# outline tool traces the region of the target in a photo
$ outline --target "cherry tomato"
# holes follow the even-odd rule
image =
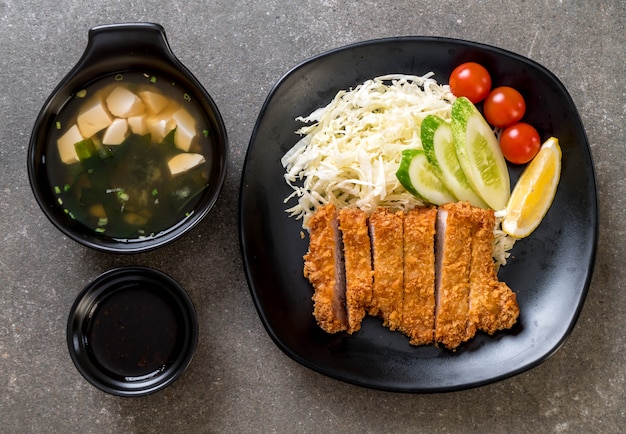
[[[540,137],[536,129],[532,126],[523,122],[519,122],[504,129],[500,137],[500,147],[505,158],[512,163],[517,164],[524,164],[533,159],[538,152],[541,146]]]
[[[451,91],[455,96],[459,97],[463,96],[469,99],[474,104],[481,101],[488,96],[491,86],[491,78],[487,70],[479,64],[474,62],[467,62],[456,67],[452,72],[449,81]]]
[[[525,112],[526,105],[523,96],[516,90],[507,86],[501,86],[491,91],[484,102],[484,114],[487,121],[495,127],[504,128],[513,124],[521,120]]]

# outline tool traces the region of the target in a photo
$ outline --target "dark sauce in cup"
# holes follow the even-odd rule
[[[180,345],[179,315],[173,307],[171,302],[145,284],[135,284],[112,293],[95,306],[86,334],[88,349],[91,355],[100,366],[112,375],[126,380],[137,379],[158,375],[170,364]]]
[[[78,296],[70,311],[67,326],[67,342],[70,355],[79,372],[92,384],[105,392],[121,396],[141,396],[160,390],[175,381],[185,370],[191,361],[197,344],[198,328],[195,310],[192,301],[180,284],[166,274],[154,269],[138,266],[130,266],[107,271],[88,284]]]

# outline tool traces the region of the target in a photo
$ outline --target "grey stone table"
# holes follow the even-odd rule
[[[82,1],[0,0],[0,403],[0,433],[41,432],[453,432],[620,432],[626,427],[626,318],[625,226],[626,93],[626,3],[613,0],[440,1],[408,0],[303,0],[227,0],[174,2],[161,0],[88,0]],[[501,47],[533,59],[551,70],[565,85],[575,101],[588,135],[597,173],[601,225],[596,266],[589,293],[575,329],[563,347],[542,365],[505,381],[460,392],[423,395],[402,394],[370,390],[327,378],[295,363],[275,346],[262,326],[249,293],[240,257],[237,229],[238,187],[247,146],[259,109],[274,83],[294,65],[323,51],[362,40],[403,35],[432,35],[466,39]],[[231,143],[229,171],[223,192],[208,218],[182,240],[152,253],[120,257],[91,251],[66,238],[47,221],[31,194],[26,172],[26,156],[30,130],[44,100],[85,50],[87,31],[95,25],[130,21],[156,21],[165,27],[172,49],[213,95],[224,116]],[[153,266],[175,277],[187,289],[199,312],[200,338],[197,353],[185,375],[164,391],[142,398],[120,398],[100,392],[82,378],[68,356],[65,339],[66,317],[78,291],[98,274],[113,267],[134,264]]]

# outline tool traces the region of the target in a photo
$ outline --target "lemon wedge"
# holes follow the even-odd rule
[[[524,170],[513,190],[506,209],[506,215],[502,223],[502,231],[515,238],[523,238],[528,236],[537,228],[550,207],[555,196],[561,173],[561,151],[557,138],[551,137],[543,143],[538,153]]]

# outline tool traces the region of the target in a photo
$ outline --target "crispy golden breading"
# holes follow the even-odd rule
[[[437,280],[437,285],[435,325],[435,341],[444,344],[447,348],[454,349],[464,341],[468,339],[467,332],[470,284],[471,224],[466,203],[454,203],[440,206],[438,214],[437,228],[439,245],[439,253],[436,270]]]
[[[441,241],[439,246],[442,256],[438,274],[439,285],[438,290],[436,332],[436,341],[441,342],[448,348],[454,349],[461,343],[474,337],[478,329],[492,334],[496,331],[512,327],[517,320],[519,312],[515,293],[504,283],[498,280],[492,255],[494,236],[495,217],[493,211],[473,207],[466,203],[458,203],[441,206],[439,211],[448,217],[441,226]]]
[[[387,209],[379,208],[370,217],[370,229],[372,246],[374,278],[373,285],[372,302],[369,309],[369,313],[374,316],[380,316],[383,320],[383,324],[393,330],[397,329],[401,326],[402,311],[404,266],[403,261],[403,212],[391,213]]]
[[[516,301],[516,295],[505,283],[498,280],[492,256],[492,247],[494,240],[493,229],[495,225],[495,217],[493,211],[489,210],[475,209],[473,213],[474,230],[472,236],[472,243],[470,281],[470,298],[468,332],[469,337],[473,337],[477,329],[492,334],[498,330],[511,328],[516,321],[519,314],[519,307]]]
[[[435,256],[434,249],[435,225],[437,213],[436,208],[417,208],[406,213],[404,220],[404,290],[401,329],[409,338],[412,345],[432,344],[434,339],[435,287]]]
[[[360,330],[362,321],[372,298],[372,285],[373,277],[370,239],[367,219],[367,215],[361,210],[344,208],[339,211],[339,227],[341,231],[343,244],[346,284],[346,306],[348,321],[348,334]]]
[[[309,249],[304,258],[304,275],[311,283],[314,289],[314,294],[312,298],[314,302],[314,316],[322,329],[329,333],[335,333],[349,329],[345,305],[345,282],[343,261],[340,242],[338,242],[339,233],[336,216],[337,212],[334,205],[326,205],[318,210],[309,221]]]
[[[438,208],[419,208],[403,213],[379,208],[368,217],[363,211],[355,209],[338,210],[332,205],[322,206],[309,220],[309,250],[305,256],[304,273],[313,286],[314,315],[320,327],[328,333],[344,332],[353,333],[359,330],[366,314],[382,317],[384,326],[392,330],[399,330],[408,336],[412,345],[440,344],[453,350],[480,331],[491,333],[514,326],[520,313],[515,294],[505,283],[498,280],[492,255],[495,219],[494,211],[477,208],[463,202],[443,205]]]

